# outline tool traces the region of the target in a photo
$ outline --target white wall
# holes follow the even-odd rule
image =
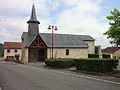
[[[21,49],[10,49],[9,48],[10,52],[7,52],[8,49],[4,49],[4,58],[6,58],[8,56],[14,56],[15,58],[15,54],[19,54],[20,55],[19,59],[21,60]],[[14,51],[17,50],[17,52]]]
[[[95,54],[95,45],[94,41],[84,41],[87,45],[88,43],[88,48],[89,54]]]
[[[88,48],[54,48],[54,58],[88,58]],[[49,48],[47,50],[47,58],[51,58],[52,56],[52,50],[53,49]],[[66,50],[69,49],[69,55],[66,55]]]

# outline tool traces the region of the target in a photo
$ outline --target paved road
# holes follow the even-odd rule
[[[62,73],[58,71],[43,69],[33,67],[25,65],[16,64],[12,63],[0,62],[0,85],[1,85],[3,90],[120,90],[120,84],[118,83],[105,82],[105,81],[98,80],[82,77],[77,76],[68,74]]]

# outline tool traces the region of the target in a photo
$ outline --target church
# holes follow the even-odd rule
[[[52,34],[50,33],[39,33],[39,25],[41,23],[37,20],[35,7],[33,3],[32,10],[30,20],[26,23],[28,23],[28,32],[23,32],[22,37],[21,35],[22,43],[21,60],[23,62],[30,62],[45,61],[47,59],[52,58]],[[95,39],[88,35],[81,35],[63,34],[54,34],[54,43],[53,50],[54,50],[53,54],[53,58],[88,58],[88,54],[94,54],[95,52],[95,42],[94,44]]]

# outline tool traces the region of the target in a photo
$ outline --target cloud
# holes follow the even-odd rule
[[[7,15],[14,15],[12,16],[16,15],[20,15],[20,16],[28,14],[26,15],[28,15],[31,10],[31,7],[33,3],[33,0],[0,0],[0,15],[4,15],[2,16]],[[53,3],[53,0],[35,0],[35,4],[37,9],[38,15],[42,15],[49,16],[50,12],[54,10],[59,6],[59,1],[61,0],[55,0]]]
[[[1,39],[0,37],[0,41],[15,41],[13,40],[18,41],[19,40],[20,42],[20,37],[23,31],[25,31],[27,28],[27,24],[25,24],[27,18],[15,17],[12,18],[8,17],[2,17],[4,18],[0,18],[0,33],[1,31],[0,35]]]
[[[62,11],[59,15],[57,21],[58,26],[59,24],[60,30],[58,32],[60,33],[65,32],[63,33],[78,34],[87,34],[92,36],[94,36],[92,37],[96,39],[96,45],[102,45],[102,47],[103,47],[107,46],[109,42],[108,41],[103,35],[103,34],[107,29],[108,31],[108,26],[106,22],[101,19],[101,17],[98,17],[98,15],[101,11],[102,9],[101,5],[101,1],[99,0],[76,0],[77,3],[74,3],[74,5],[70,4],[71,5],[73,6],[71,8],[67,8]],[[69,5],[70,2],[68,3],[64,2]],[[105,39],[105,43],[101,43],[104,41]],[[71,6],[67,6],[69,7]]]
[[[86,34],[90,35],[96,39],[96,45],[102,45],[102,47],[108,46],[108,41],[104,35],[103,37],[103,32],[104,32],[108,29],[108,25],[107,24],[103,19],[104,16],[102,16],[98,15],[101,14],[103,8],[102,7],[102,3],[105,1],[103,0],[35,0],[35,5],[37,13],[38,19],[41,22],[40,27],[40,33],[43,32],[48,32],[50,33],[52,31],[47,30],[48,25],[52,23],[55,24],[57,24],[59,30],[55,33],[61,33],[80,34]],[[29,19],[30,17],[33,0],[0,0],[1,1],[0,6],[0,38],[0,42],[7,41],[20,41],[21,33],[28,30],[28,26],[26,23]],[[55,11],[61,9],[56,15],[51,17],[50,14],[54,15],[54,13]],[[54,19],[55,17],[56,19],[56,20]]]
[[[26,23],[29,19],[31,17],[12,17],[14,18],[8,17],[2,17],[4,18],[0,18],[0,33],[1,31],[0,36],[1,37],[0,40],[1,42],[6,41],[20,41],[21,40],[21,36],[23,32],[27,32],[28,30],[28,24]],[[39,30],[41,32],[49,32],[47,29],[48,24],[49,26],[50,20],[49,18],[47,19],[38,18],[39,21],[41,22]]]

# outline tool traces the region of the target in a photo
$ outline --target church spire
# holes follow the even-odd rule
[[[32,8],[31,17],[29,21],[27,23],[31,22],[35,22],[39,24],[41,23],[37,20],[36,16],[36,12],[34,4],[33,4]]]
[[[28,26],[28,34],[31,35],[38,35],[39,33],[39,26],[40,22],[38,21],[36,17],[36,13],[34,3],[32,7],[31,17],[29,21],[26,23],[30,24]]]

